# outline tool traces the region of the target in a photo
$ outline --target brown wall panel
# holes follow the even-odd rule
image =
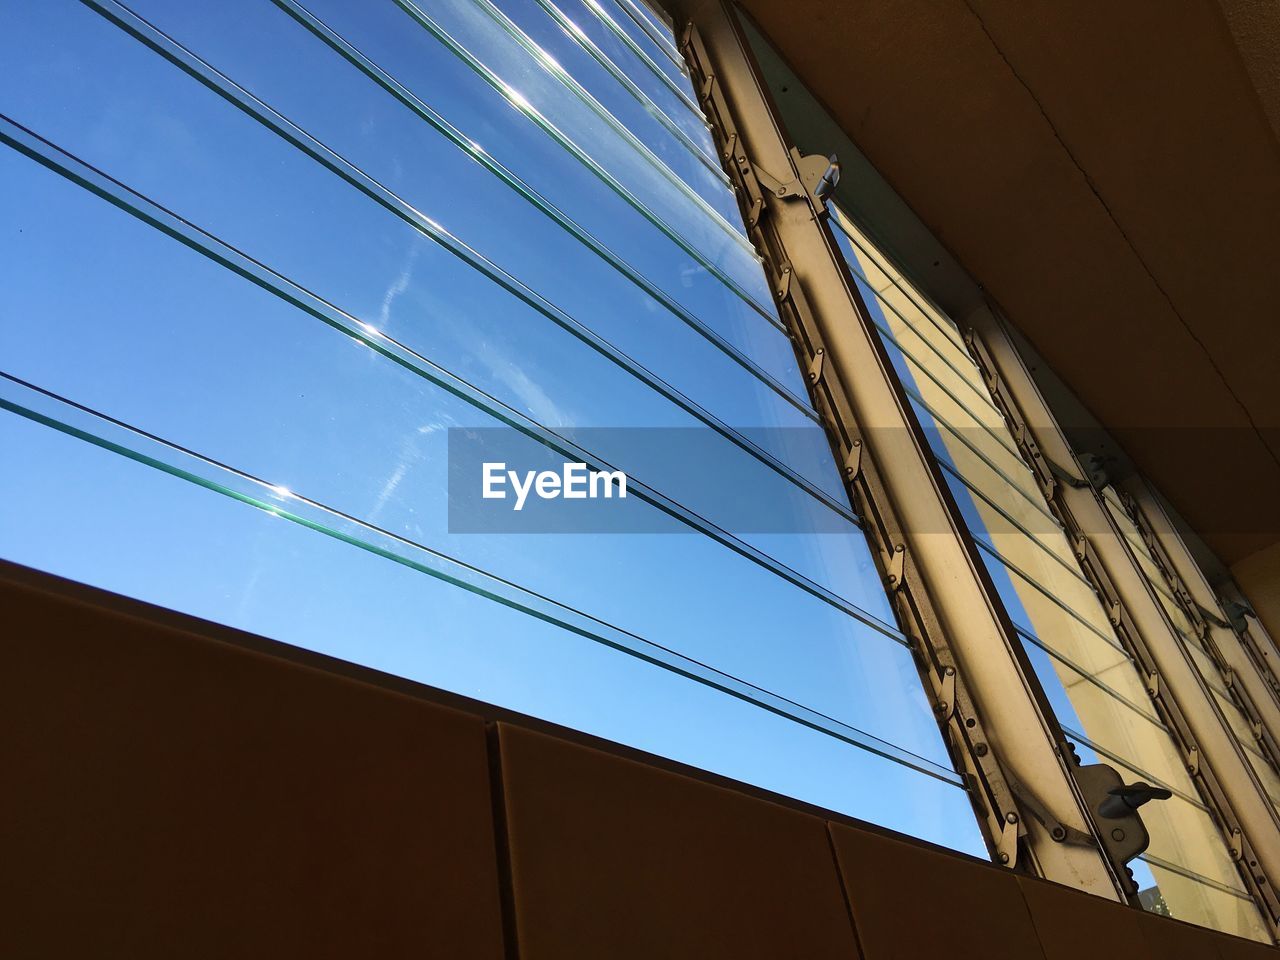
[[[831,832],[866,960],[914,960],[935,957],[951,960],[1038,960],[1044,956],[1015,875],[949,854],[832,823]]]
[[[810,960],[855,960],[859,956],[822,819],[541,734],[502,724],[500,738],[516,918],[521,960],[622,960],[795,957]]]
[[[1218,948],[1222,938],[1208,930],[1149,914],[1142,914],[1139,918],[1140,927],[1154,957],[1164,960],[1224,960]]]
[[[215,626],[0,563],[0,884],[0,957],[395,957],[504,958],[503,929],[518,929],[520,959],[734,958],[1064,960],[1102,951],[1131,960],[1248,960],[1275,952],[1023,877],[904,838],[896,839],[722,782],[704,774],[485,706]],[[502,812],[503,857],[495,849],[494,812]],[[486,738],[486,719],[497,716],[499,736]]]
[[[1104,945],[1107,956],[1129,960],[1161,960],[1161,956],[1152,952],[1139,926],[1139,913],[1131,907],[1084,894],[1059,885],[1019,876],[1018,882],[1030,912],[1046,960],[1079,960],[1088,950],[1088,944]],[[1211,955],[1206,955],[1204,960],[1217,960]]]
[[[0,755],[6,785],[0,793],[0,903],[0,956],[165,958],[431,956],[493,960],[502,956],[500,909],[483,720],[192,634],[6,586],[0,593]]]
[[[1276,947],[1237,938],[1225,936],[1217,936],[1215,945],[1221,960],[1275,960],[1278,952]]]

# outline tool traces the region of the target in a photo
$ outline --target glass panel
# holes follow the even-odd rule
[[[691,83],[684,75],[671,76],[639,47],[612,21],[603,7],[592,0],[556,0],[559,10],[616,65],[647,93],[649,97],[697,143],[714,157],[712,137],[694,98]]]
[[[629,42],[655,62],[662,71],[675,83],[683,87],[689,87],[690,83],[683,61],[676,50],[672,39],[666,30],[655,29],[629,0],[589,0],[592,6],[608,17]]]
[[[12,316],[43,316],[42,324],[14,325],[4,333],[7,372],[345,512],[364,517],[375,515],[380,525],[641,635],[666,637],[671,645],[723,667],[735,659],[758,681],[818,708],[844,714],[858,699],[819,657],[797,657],[795,644],[776,645],[775,636],[811,637],[839,659],[884,656],[910,669],[910,656],[892,629],[876,626],[889,618],[889,608],[860,535],[772,538],[779,551],[790,542],[816,566],[833,560],[857,596],[843,601],[817,590],[804,591],[771,569],[707,536],[678,536],[649,503],[631,497],[632,528],[652,530],[659,536],[591,535],[585,554],[581,535],[559,534],[510,536],[450,533],[445,502],[447,430],[503,426],[492,404],[468,401],[464,386],[426,376],[329,327],[11,151],[3,156],[5,180],[17,189],[12,215],[24,225],[24,241],[7,260],[22,275],[6,293]],[[716,610],[716,630],[686,611],[701,609],[706,584],[718,582],[743,592],[731,610]],[[540,455],[537,431],[514,435],[502,449],[513,462],[552,462],[552,450]],[[102,324],[96,306],[114,299],[131,303],[130,323]],[[40,265],[39,252],[59,248],[76,273]],[[921,729],[935,761],[946,762],[932,721]],[[883,733],[891,712],[877,705],[865,719]],[[827,691],[804,690],[810,673]],[[626,590],[604,589],[611,581],[628,585]]]
[[[805,417],[804,385],[789,344],[772,313],[766,318],[741,308],[741,302],[713,276],[690,267],[689,258],[599,182],[581,176],[550,178],[545,174],[573,161],[533,129],[507,152],[494,140],[524,128],[506,106],[490,119],[481,110],[465,110],[441,95],[442,84],[425,82],[423,98],[294,4],[282,1],[283,10],[246,0],[197,7],[145,0],[139,9],[194,52],[190,55],[112,6],[102,8],[174,56],[183,57],[214,86],[231,88],[232,79],[218,79],[220,70],[417,211],[448,229],[534,288],[550,287],[569,261],[584,272],[581,284],[555,284],[552,301],[693,396],[707,389],[706,365],[740,364],[755,387],[784,396]],[[79,55],[78,73],[56,77],[62,89],[29,91],[28,116],[63,97],[88,98],[81,121],[94,120],[141,87],[135,76],[169,76],[173,68],[133,40],[83,39],[91,15],[70,10],[66,24],[68,57]],[[656,349],[662,339],[646,335],[653,324],[686,324],[709,342],[678,351]],[[86,79],[99,75],[105,54],[127,57],[128,72],[114,78],[119,87],[99,92]],[[186,90],[172,93],[169,112],[215,109]],[[51,129],[47,118],[40,131],[72,150],[61,138],[80,128]],[[535,162],[541,146],[543,164],[532,163],[535,184],[520,175],[526,157]],[[255,117],[265,109],[250,100],[244,109]],[[17,75],[15,79],[48,83],[51,77]],[[456,60],[440,51],[442,69]],[[416,53],[405,61],[421,66]],[[164,113],[164,103],[147,107]],[[596,257],[581,257],[586,246]],[[181,116],[168,122],[191,124]],[[31,41],[40,36],[32,23]]]
[[[1108,762],[1168,786],[1176,794],[1172,800],[1143,808],[1152,841],[1144,861],[1132,865],[1147,909],[1262,940],[1266,937],[1261,918],[1246,891],[1219,831],[1200,799],[1172,737],[1152,705],[1143,676],[1117,638],[1098,597],[1078,566],[1071,544],[1051,513],[954,326],[882,259],[864,233],[837,210],[835,236],[876,325],[1004,605],[1020,633],[1026,654],[1061,724],[1075,740],[1082,762]]]
[[[671,117],[651,99],[648,93],[624,74],[594,42],[550,0],[506,0],[503,12],[526,37],[549,56],[541,59],[555,64],[548,71],[564,78],[565,85],[584,94],[626,130],[643,141],[644,146],[732,222],[738,218],[732,195],[722,187],[729,182],[719,163],[705,126],[690,136],[688,126]],[[677,115],[692,119],[690,111],[681,107]],[[733,229],[744,232],[740,224]]]
[[[456,0],[428,7],[468,49],[415,23],[407,4],[315,3],[324,23],[294,0],[197,5],[139,0],[138,15],[110,0],[57,0],[24,8],[0,36],[0,198],[6,278],[0,334],[0,441],[18,468],[0,474],[0,495],[31,506],[0,518],[0,553],[10,559],[597,733],[980,855],[984,846],[875,566],[742,227],[724,178],[701,160],[706,129],[665,123],[637,95],[673,97],[630,47],[612,69],[557,23],[546,0]],[[570,465],[626,473],[626,493],[583,515],[530,511],[543,527],[493,513],[464,452],[549,471]],[[647,13],[615,7],[642,35],[620,34],[664,57]],[[544,43],[566,73],[538,57]]]
[[[710,209],[695,192],[627,144],[618,132],[587,106],[565,96],[564,88],[523,52],[515,40],[498,33],[491,20],[468,0],[453,0],[424,9],[403,0],[395,24],[416,42],[411,57],[419,62],[415,75],[430,67],[431,86],[421,88],[411,77],[407,82],[412,89],[437,89],[446,80],[468,99],[465,108],[483,115],[506,114],[501,123],[510,129],[518,125],[568,154],[675,242],[682,244],[767,318],[771,300],[754,253],[741,231],[730,226],[723,215]],[[338,0],[313,0],[309,8],[356,44],[364,46],[366,30],[350,35],[353,13],[366,22],[370,11],[354,9]],[[524,173],[526,164],[511,164]],[[421,31],[407,30],[416,23]]]
[[[422,7],[403,0],[403,5],[419,23],[434,25],[431,32],[442,31],[477,59],[518,91],[517,105],[529,105],[644,197],[653,197],[650,206],[661,210],[672,187],[713,223],[736,237],[745,237],[745,227],[738,221],[736,202],[721,170],[698,162],[686,152],[671,152],[675,164],[654,154],[654,144],[659,142],[657,131],[642,130],[652,136],[637,135],[570,71],[571,62],[563,62],[528,34],[530,28],[565,52],[576,49],[557,42],[563,35],[531,0],[506,0],[501,10],[489,0],[439,0]],[[603,73],[593,88],[603,95],[611,94],[615,83]],[[629,108],[628,99],[606,96],[612,106]],[[585,70],[588,63],[572,61]]]

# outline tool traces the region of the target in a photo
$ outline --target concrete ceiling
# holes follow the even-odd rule
[[[1280,540],[1280,4],[1269,0],[795,0],[744,0],[743,5],[806,87],[955,260],[976,280],[1223,561],[1232,564]]]

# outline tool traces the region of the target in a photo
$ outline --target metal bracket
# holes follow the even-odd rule
[[[948,720],[956,714],[956,671],[954,667],[948,666],[941,671],[941,677],[939,681],[939,690],[936,710],[940,722]]]
[[[905,546],[900,543],[895,545],[887,563],[888,573],[886,578],[890,592],[895,593],[903,588],[904,583],[905,565]]]
[[[1229,851],[1233,859],[1238,861],[1243,859],[1243,836],[1242,831],[1238,828],[1233,828],[1230,832],[1230,836]]]
[[[1197,600],[1195,604],[1202,619],[1221,629],[1233,629],[1233,625],[1202,605]]]
[[[1091,485],[1089,481],[1077,478],[1064,468],[1051,459],[1044,457],[1043,459],[1053,476],[1058,480],[1074,488],[1087,488]]]
[[[860,438],[852,438],[849,451],[845,459],[844,467],[846,482],[851,484],[858,479],[862,471],[862,458],[863,444]]]
[[[1138,890],[1126,865],[1146,850],[1151,841],[1137,808],[1152,799],[1168,799],[1172,794],[1168,789],[1148,786],[1145,782],[1126,786],[1119,772],[1109,765],[1099,763],[1081,766],[1076,769],[1076,778],[1097,828],[1098,836],[1116,871],[1127,879],[1132,886],[1131,895]]]
[[[1239,632],[1248,629],[1247,618],[1251,616],[1256,618],[1256,614],[1250,605],[1239,601],[1229,600],[1223,604],[1224,611],[1231,624]]]
[[[794,146],[790,151],[792,160],[799,173],[798,178],[783,182],[758,165],[754,169],[755,175],[762,185],[780,199],[808,198],[818,214],[822,215],[826,213],[825,201],[833,192],[840,176],[840,164],[835,155],[825,156],[818,154],[802,155]]]
[[[735,131],[729,133],[722,153],[722,160],[727,167],[736,167],[741,175],[746,206],[744,216],[748,229],[755,227],[763,213],[764,201],[758,182],[752,172],[744,152],[740,147],[738,135]]]
[[[1009,789],[1013,795],[1049,833],[1052,839],[1057,842],[1085,846],[1095,846],[1095,839],[1087,833],[1063,823],[1054,816],[1035,794],[1016,781],[1009,779]]]
[[[1110,623],[1114,626],[1118,626],[1124,621],[1124,608],[1122,603],[1118,600],[1107,602],[1107,612]]]
[[[815,352],[811,363],[807,372],[808,379],[811,385],[816,385],[821,381],[824,365],[825,350],[819,346]]]
[[[1018,842],[1024,831],[1016,814],[1009,813],[1005,818],[1000,837],[997,844],[997,859],[1004,866],[1011,868],[1017,865]]]

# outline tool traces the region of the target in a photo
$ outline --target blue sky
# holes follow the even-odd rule
[[[346,513],[367,538],[402,537],[392,552],[443,568],[436,550],[881,738],[939,775],[921,773],[392,560],[264,512],[11,412],[17,405],[209,478],[219,474],[207,464],[4,381],[0,434],[12,468],[3,473],[0,549],[8,558],[610,737],[980,855],[984,853],[967,799],[937,768],[949,764],[906,647],[868,623],[892,618],[860,531],[818,534],[840,489],[810,412],[789,342],[776,327],[762,270],[732,222],[733,196],[695,152],[711,143],[674,88],[684,81],[661,49],[607,2],[634,49],[581,3],[559,3],[671,121],[666,124],[560,30],[533,0],[500,4],[619,120],[616,128],[521,51],[475,0],[441,0],[422,8],[511,86],[504,94],[394,3],[315,2],[307,8],[659,291],[656,298],[268,0],[196,4],[147,0],[132,8],[372,179],[376,200],[188,75],[85,3],[7,1],[0,38],[0,110],[10,121],[0,160],[5,295],[0,370]],[[698,468],[796,518],[795,533],[741,537],[814,585],[804,589],[698,531],[656,534],[456,535],[446,525],[446,430],[496,426],[495,414],[370,346],[206,256],[221,240],[350,318],[393,338],[532,424],[562,436],[584,427],[706,427],[709,459]],[[717,488],[668,451],[620,445],[607,453],[632,474],[715,522]],[[150,200],[208,232],[203,253],[138,219]],[[113,203],[72,180],[81,162],[119,181]],[[48,141],[42,163],[16,149],[18,124]],[[738,434],[749,434],[767,456],[744,450]]]

